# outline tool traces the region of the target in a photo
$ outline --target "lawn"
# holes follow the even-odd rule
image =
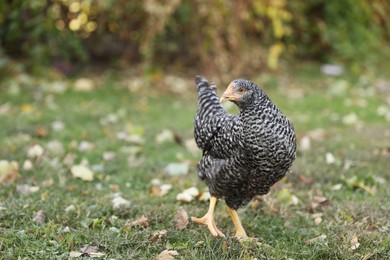
[[[338,76],[327,76],[320,73],[319,64],[308,64],[278,74],[266,73],[253,80],[261,84],[270,97],[293,122],[299,142],[297,158],[288,176],[273,187],[269,195],[255,200],[238,212],[249,236],[256,239],[238,241],[233,238],[234,228],[222,200],[217,206],[215,220],[227,239],[211,237],[206,228],[190,223],[186,224],[186,215],[201,217],[208,209],[206,186],[196,178],[196,164],[201,155],[192,141],[193,120],[197,105],[195,87],[192,78],[160,77],[157,85],[153,80],[120,73],[92,73],[77,79],[49,78],[32,78],[26,75],[17,75],[0,86],[0,248],[0,259],[58,259],[98,257],[110,259],[153,259],[165,250],[178,259],[390,259],[390,184],[390,80],[368,72],[360,76],[346,72]],[[178,194],[191,187],[197,188],[200,194],[189,198],[189,202],[177,199]],[[229,82],[221,82],[218,86],[220,94]],[[226,109],[235,113],[236,109],[228,103]]]

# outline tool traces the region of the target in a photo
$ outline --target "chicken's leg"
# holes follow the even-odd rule
[[[217,227],[214,220],[214,214],[215,206],[217,202],[217,197],[211,197],[210,199],[210,203],[208,212],[201,218],[192,217],[191,220],[194,222],[207,226],[207,227],[213,236],[217,236],[224,237],[224,235]]]
[[[238,211],[234,210],[227,206],[227,210],[232,219],[233,222],[235,227],[236,232],[235,237],[240,239],[243,238],[247,238],[247,235],[242,225],[237,212]]]

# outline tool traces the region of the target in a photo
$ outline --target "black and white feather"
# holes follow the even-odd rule
[[[238,87],[245,89],[245,94],[240,102],[235,102],[241,112],[237,116],[226,113],[220,103],[214,83],[209,84],[206,79],[197,76],[195,80],[198,93],[198,110],[196,114],[194,125],[194,135],[197,145],[204,153],[198,164],[198,176],[207,183],[211,195],[225,200],[229,208],[236,209],[248,203],[254,196],[268,193],[271,186],[284,177],[296,157],[296,139],[293,125],[272,102],[267,96],[264,91],[253,82],[239,79],[232,82]]]

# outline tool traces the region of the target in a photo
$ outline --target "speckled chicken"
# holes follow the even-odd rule
[[[268,193],[271,186],[284,177],[296,157],[296,140],[293,125],[272,102],[261,88],[251,81],[239,79],[231,82],[219,101],[214,83],[209,84],[203,77],[197,76],[195,80],[198,93],[198,108],[194,124],[194,135],[197,145],[204,153],[198,164],[198,175],[200,179],[205,181],[209,188],[211,196],[209,209],[205,216],[201,218],[192,217],[192,221],[207,226],[213,236],[224,236],[222,232],[218,230],[214,220],[214,210],[218,198],[224,199],[227,205],[227,209],[234,223],[237,238],[243,238],[247,236],[236,211],[239,207],[249,203],[254,196]],[[240,112],[237,116],[226,113],[220,103],[227,100],[236,104]]]

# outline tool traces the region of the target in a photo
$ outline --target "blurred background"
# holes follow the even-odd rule
[[[2,0],[0,4],[0,76],[4,78],[23,71],[47,75],[49,70],[65,75],[71,75],[92,67],[96,68],[127,69],[140,71],[146,75],[157,76],[164,72],[183,73],[187,75],[200,74],[226,76],[230,79],[233,75],[250,77],[266,70],[283,70],[283,65],[292,66],[305,61],[315,61],[323,64],[328,63],[348,64],[353,73],[360,73],[369,67],[380,66],[389,57],[390,35],[390,2],[386,0],[350,0],[338,1],[312,0],[308,1],[266,0],[225,1],[219,0],[208,1],[204,0],[147,0],[143,1],[111,0]]]

